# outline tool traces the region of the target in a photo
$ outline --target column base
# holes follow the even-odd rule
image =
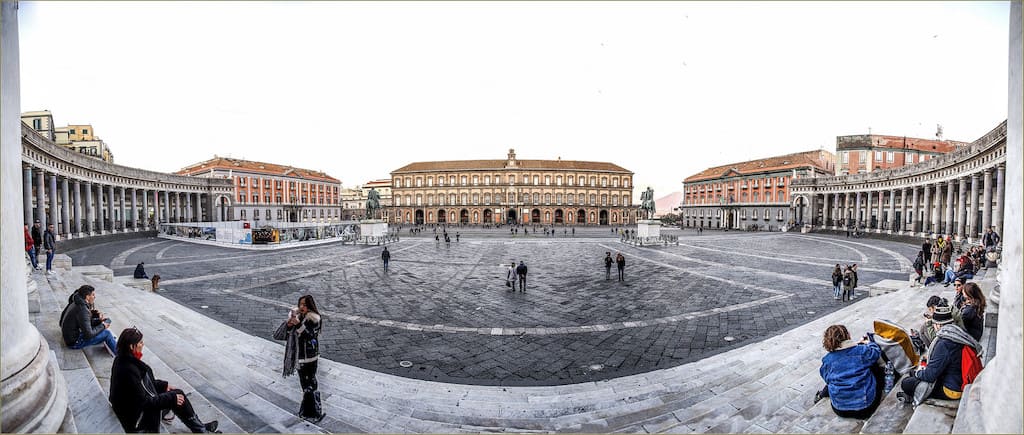
[[[68,393],[65,381],[58,368],[55,360],[51,358],[50,351],[45,339],[32,327],[40,343],[35,357],[22,369],[7,379],[3,379],[0,389],[3,397],[1,430],[6,433],[57,433],[63,422],[68,409]]]

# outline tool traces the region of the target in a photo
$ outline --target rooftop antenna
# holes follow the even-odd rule
[[[937,129],[936,134],[935,134],[938,140],[943,140],[943,128],[941,124],[937,124]]]

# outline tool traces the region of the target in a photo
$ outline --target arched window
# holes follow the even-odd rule
[[[629,195],[624,195],[622,200],[623,204],[623,205],[627,205],[627,206],[631,204]]]
[[[426,182],[427,180],[427,185],[428,187],[432,187],[433,185],[433,177],[427,177]]]
[[[412,187],[412,181],[411,177],[405,177],[405,181],[404,182],[405,186],[410,187]]]
[[[567,177],[567,184],[570,186],[574,185],[574,176],[570,175],[568,176]]]
[[[556,204],[557,204],[561,205],[563,201],[563,194],[559,193],[557,194],[556,195]]]
[[[590,204],[592,205],[596,205],[597,201],[597,197],[596,194],[590,194]]]
[[[444,186],[445,184],[445,177],[443,176],[438,176],[437,178],[438,186]]]
[[[612,205],[614,206],[618,206],[619,204],[619,196],[617,195],[612,195]]]
[[[490,175],[486,175],[484,178],[484,184],[486,185],[490,185],[491,179]]]
[[[608,201],[608,196],[607,194],[603,194],[600,196],[601,204],[602,206],[606,206]]]
[[[453,205],[457,204],[457,198],[456,194],[452,193],[453,194],[449,194],[449,204]]]
[[[452,176],[449,176],[449,184],[452,185],[456,185],[456,178],[454,175],[450,175]]]
[[[467,185],[467,176],[463,175],[460,179],[461,183],[463,186]]]
[[[592,176],[590,177],[589,178],[589,185],[592,187],[597,185],[597,178],[596,176]]]
[[[416,197],[416,205],[418,206],[422,206],[422,201],[423,199],[422,194],[417,194]]]
[[[433,205],[434,201],[434,195],[432,194],[427,194],[426,198],[427,202],[428,207],[429,206]]]
[[[473,175],[472,178],[472,184],[474,185],[478,185],[479,183],[479,176],[477,175]]]
[[[468,203],[468,194],[464,193],[462,194],[461,195],[461,200],[460,204],[465,205]]]
[[[422,187],[423,179],[420,177],[416,177],[415,182],[415,186],[418,187]]]
[[[525,184],[529,184],[529,176],[524,174],[522,177],[522,183]]]
[[[472,203],[475,205],[479,204],[479,200],[480,196],[478,193],[474,193],[472,196]]]
[[[607,187],[608,183],[608,178],[606,177],[601,177],[600,181],[601,183],[601,187]]]
[[[484,196],[484,203],[486,204],[490,204],[491,202],[491,194],[489,193],[485,193]]]
[[[551,176],[549,175],[545,175],[544,180],[545,178],[545,185],[550,185],[551,183]]]
[[[625,188],[629,188],[629,178],[624,178],[623,181],[623,187]]]
[[[619,178],[615,177],[616,178],[612,178],[612,187],[618,187]]]
[[[556,176],[556,185],[561,186],[563,182],[563,178],[561,175],[557,175],[559,176]]]
[[[540,184],[539,179],[540,181],[540,177],[538,175],[534,175],[533,178],[533,183],[534,185],[538,185]]]
[[[540,198],[539,193],[533,193],[532,198],[532,200],[533,204],[537,204],[540,202]]]
[[[396,187],[402,187],[402,182],[401,178],[397,178],[397,176],[394,180],[394,183]]]
[[[544,196],[544,203],[546,204],[550,204],[551,200],[551,195],[550,193],[546,193]]]

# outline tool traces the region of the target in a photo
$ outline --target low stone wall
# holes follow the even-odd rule
[[[62,253],[98,244],[131,239],[157,237],[157,231],[153,230],[147,231],[117,233],[84,237],[62,240],[57,242],[57,252]]]

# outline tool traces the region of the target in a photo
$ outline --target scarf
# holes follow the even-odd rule
[[[928,360],[931,360],[931,354],[937,342],[941,339],[946,339],[959,344],[972,347],[981,359],[983,353],[983,349],[981,345],[965,331],[954,323],[943,325],[929,347],[927,352]],[[934,383],[923,381],[919,382],[914,391],[913,406],[916,407],[925,401],[930,395],[935,386]]]

